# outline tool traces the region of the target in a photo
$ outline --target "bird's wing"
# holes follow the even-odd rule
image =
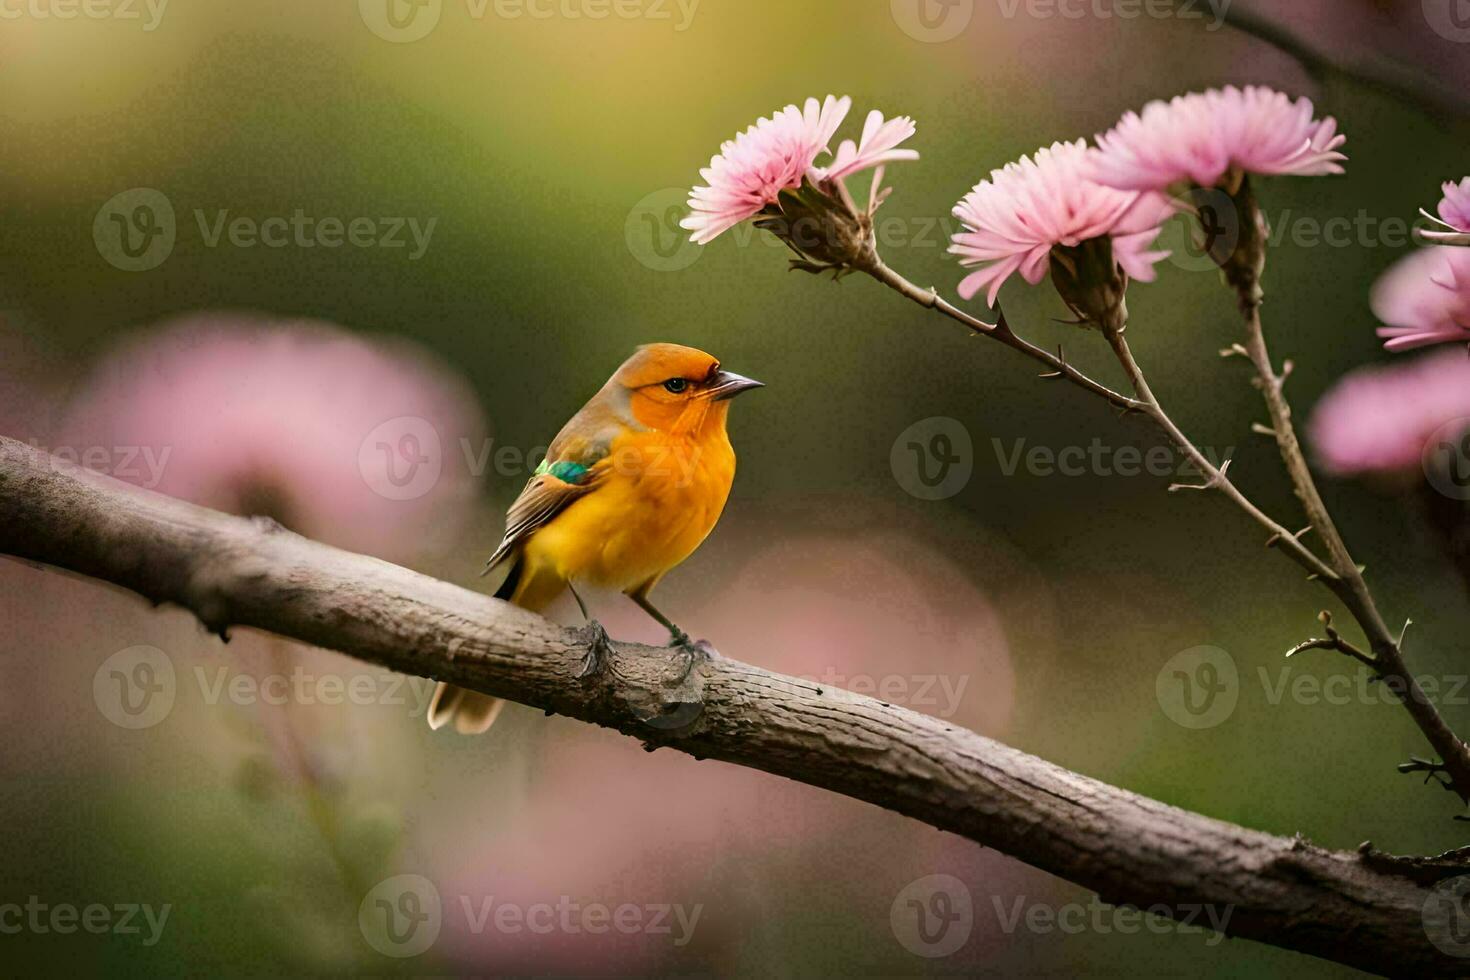
[[[485,573],[511,555],[536,530],[548,522],[573,501],[594,490],[609,466],[610,444],[617,431],[607,427],[594,428],[589,434],[580,420],[574,419],[554,440],[546,457],[507,512],[505,536],[486,564]]]

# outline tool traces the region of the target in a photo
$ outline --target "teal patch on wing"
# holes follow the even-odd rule
[[[586,478],[590,470],[589,467],[576,462],[563,460],[549,465],[542,463],[545,472],[565,483],[576,485],[582,483]],[[543,471],[538,469],[538,473]]]

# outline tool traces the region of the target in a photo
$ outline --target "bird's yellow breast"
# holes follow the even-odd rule
[[[627,432],[613,441],[595,490],[577,500],[531,536],[524,554],[534,568],[550,566],[564,579],[628,591],[650,584],[691,555],[715,526],[727,501],[735,470],[735,456],[722,425],[698,439],[653,431]]]

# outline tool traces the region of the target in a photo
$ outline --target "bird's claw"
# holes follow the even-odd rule
[[[715,648],[706,640],[693,641],[683,631],[676,631],[671,636],[670,647],[683,653],[685,663],[674,684],[681,684],[689,677],[697,663],[718,654]]]
[[[611,652],[611,643],[609,635],[603,626],[596,619],[589,619],[587,623],[579,632],[585,640],[587,646],[577,678],[581,680],[601,673]]]

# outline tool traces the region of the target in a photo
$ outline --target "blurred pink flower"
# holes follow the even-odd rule
[[[1444,197],[1438,208],[1438,213],[1443,222],[1460,233],[1470,233],[1470,176],[1457,183],[1451,181],[1443,185]]]
[[[1435,246],[1412,253],[1394,266],[1375,283],[1372,294],[1372,310],[1385,325],[1377,333],[1387,339],[1386,349],[1400,351],[1441,343],[1470,341],[1470,250],[1445,246]]]
[[[1337,475],[1385,474],[1419,470],[1426,441],[1444,424],[1470,415],[1470,360],[1462,350],[1447,350],[1402,363],[1360,369],[1346,376],[1319,401],[1308,428],[1316,454],[1323,468]]]
[[[857,172],[896,160],[917,159],[917,151],[896,148],[914,133],[914,124],[905,116],[886,121],[880,112],[872,111],[867,118],[860,142],[844,141],[827,168],[815,167],[816,157],[829,150],[830,140],[850,110],[851,99],[829,95],[822,103],[809,97],[802,108],[790,104],[722,145],[720,151],[700,173],[707,185],[693,187],[688,201],[692,213],[681,221],[681,226],[692,232],[691,241],[702,245],[777,202],[781,192],[799,189],[805,179],[836,181]]]
[[[1185,179],[1204,188],[1231,183],[1241,174],[1317,176],[1342,173],[1345,156],[1337,150],[1347,138],[1337,133],[1335,119],[1314,120],[1312,102],[1304,97],[1293,103],[1288,96],[1265,87],[1249,86],[1242,90],[1232,86],[1148,103],[1141,114],[1129,111],[1113,129],[1097,138],[1099,150],[1094,177],[1108,186],[1138,190],[1163,190]]]
[[[423,551],[430,530],[450,534],[467,515],[475,492],[466,466],[453,467],[452,448],[483,433],[483,421],[471,392],[460,378],[409,344],[369,342],[323,322],[282,322],[241,315],[202,315],[183,318],[124,346],[99,366],[67,414],[60,446],[111,461],[114,475],[172,495],[234,513],[269,515],[297,532],[338,546],[401,561]]]
[[[443,843],[430,870],[446,896],[467,895],[525,907],[566,897],[579,904],[708,903],[694,947],[727,962],[738,955],[748,922],[773,908],[831,906],[833,916],[866,908],[874,875],[920,876],[939,835],[920,824],[795,782],[662,750],[647,755],[635,742],[586,727],[558,726],[537,756],[535,781],[526,798],[506,807],[504,783],[483,785],[484,804],[436,809],[430,839]],[[674,584],[680,621],[733,657],[759,652],[760,664],[818,687],[839,687],[875,696],[995,737],[1008,733],[1016,710],[1016,676],[1004,621],[997,603],[939,549],[900,531],[853,530],[732,537],[741,560],[700,583]],[[666,936],[517,931],[472,930],[446,922],[444,949],[455,962],[498,973],[569,972],[667,973],[691,957]],[[618,637],[657,636],[643,614],[613,594],[598,617]],[[769,895],[751,887],[765,881],[801,880],[810,864],[826,868],[821,889],[794,896],[774,884]]]
[[[990,179],[982,180],[952,211],[968,230],[954,234],[950,252],[959,255],[962,266],[990,263],[964,279],[957,290],[967,300],[988,285],[987,302],[993,306],[1002,283],[1017,271],[1032,285],[1039,283],[1048,272],[1052,247],[1072,247],[1092,239],[1111,236],[1114,260],[1132,280],[1153,281],[1155,264],[1170,253],[1149,250],[1174,206],[1162,194],[1120,190],[1097,184],[1088,178],[1093,153],[1083,141],[1068,143],[1058,142],[991,173]]]

